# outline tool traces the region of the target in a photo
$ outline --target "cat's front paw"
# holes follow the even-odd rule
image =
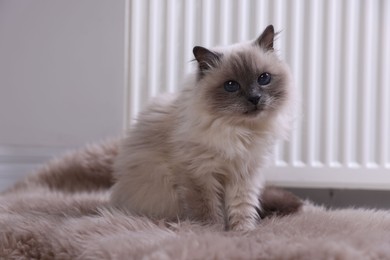
[[[249,220],[244,220],[232,222],[229,226],[229,229],[233,231],[240,231],[247,232],[255,229],[257,224],[257,223],[255,220],[251,219]]]

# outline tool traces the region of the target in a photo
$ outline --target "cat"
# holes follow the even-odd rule
[[[227,230],[248,231],[255,228],[259,218],[257,211],[261,208],[259,197],[263,188],[261,168],[265,166],[272,153],[276,141],[287,136],[293,114],[293,90],[290,70],[287,64],[279,59],[274,48],[275,31],[273,26],[269,25],[258,38],[253,41],[209,49],[197,46],[192,49],[197,65],[196,71],[187,78],[185,86],[176,94],[168,96],[160,96],[139,115],[137,123],[132,126],[120,147],[114,166],[115,181],[110,200],[113,206],[134,214],[152,218],[177,219],[189,219],[223,225]]]

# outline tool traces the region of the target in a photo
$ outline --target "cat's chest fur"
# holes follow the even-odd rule
[[[172,151],[173,157],[177,159],[181,169],[185,168],[185,170],[189,171],[198,176],[207,175],[214,173],[228,177],[234,177],[230,175],[243,178],[248,175],[254,174],[260,163],[264,161],[268,147],[266,147],[263,139],[265,139],[264,134],[257,129],[251,129],[245,126],[231,125],[227,122],[221,119],[216,119],[203,117],[195,122],[187,122],[177,127],[173,132],[175,143]]]

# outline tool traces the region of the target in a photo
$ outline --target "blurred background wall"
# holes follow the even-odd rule
[[[126,40],[125,25],[125,0],[110,1],[100,0],[66,0],[62,1],[40,0],[0,0],[0,190],[50,158],[67,150],[82,146],[87,142],[92,142],[120,134],[124,126],[125,63],[127,59],[125,47]]]
[[[97,140],[120,134],[131,122],[150,97],[179,89],[184,75],[192,70],[192,46],[199,45],[209,47],[254,39],[269,24],[273,24],[280,33],[275,44],[279,55],[289,63],[292,69],[298,94],[302,102],[290,142],[281,143],[277,148],[273,166],[266,172],[269,183],[292,188],[296,192],[328,202],[338,196],[346,197],[345,192],[340,195],[339,189],[345,189],[352,194],[363,194],[361,190],[375,190],[381,197],[390,187],[390,87],[389,83],[390,59],[390,0],[180,0],[122,0],[116,1],[90,0],[74,1],[26,0],[22,1],[0,0],[0,187],[12,182],[52,156]]]

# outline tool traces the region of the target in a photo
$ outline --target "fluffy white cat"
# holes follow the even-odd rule
[[[276,56],[273,46],[275,32],[271,24],[256,40],[225,47],[212,48],[194,47],[193,51],[198,67],[197,71],[188,77],[185,86],[175,95],[168,97],[159,97],[153,102],[139,115],[137,123],[131,128],[121,146],[114,168],[117,180],[112,191],[111,201],[113,205],[133,214],[144,215],[152,218],[179,219],[185,218],[212,223],[224,224],[228,230],[252,230],[259,219],[257,211],[261,207],[259,198],[263,185],[261,169],[270,157],[276,140],[287,136],[293,114],[293,94],[292,81],[288,66]]]

